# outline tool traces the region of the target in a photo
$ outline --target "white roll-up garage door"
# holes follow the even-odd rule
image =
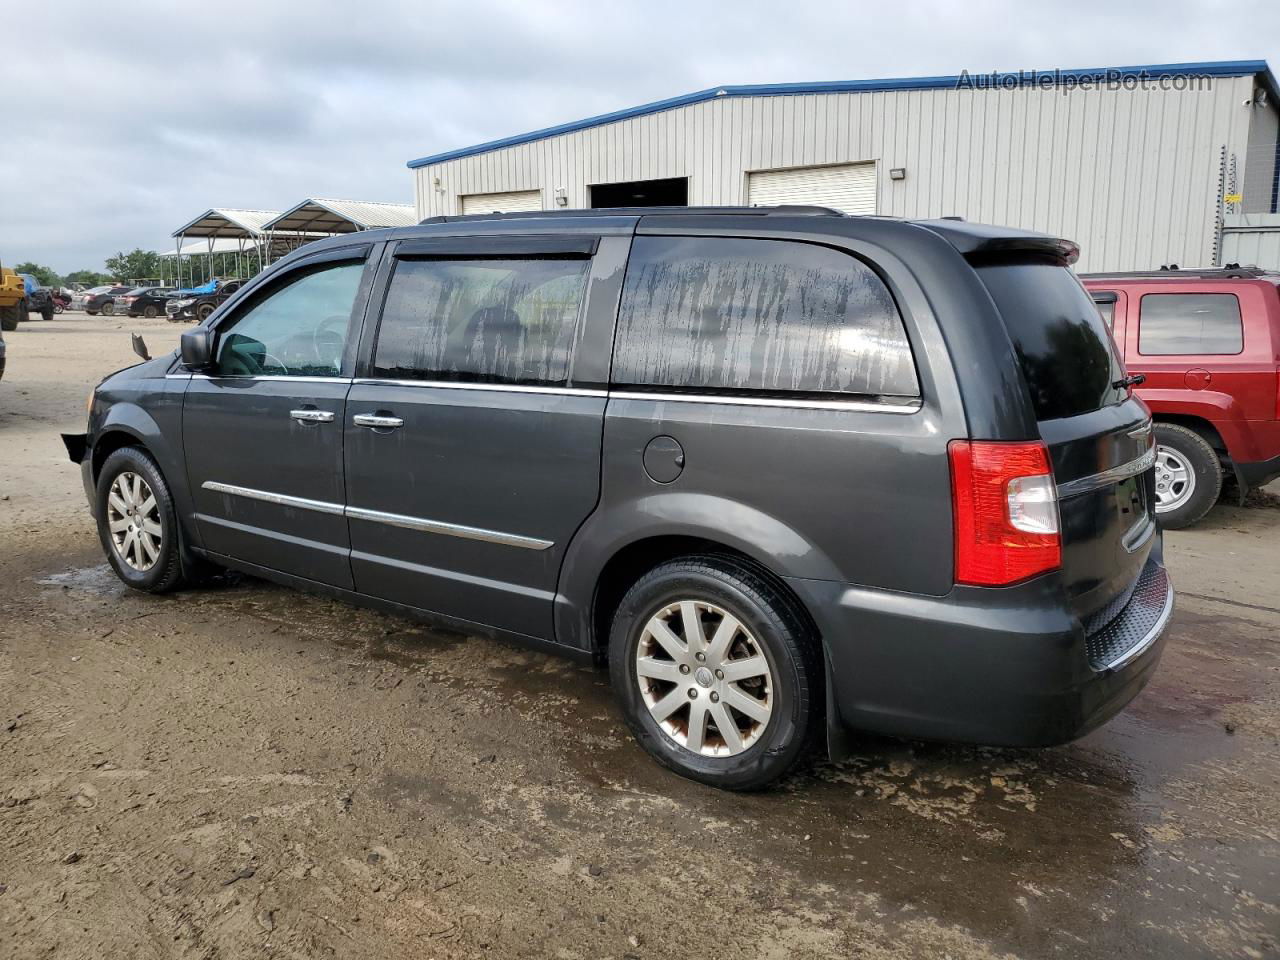
[[[748,174],[748,193],[750,206],[791,205],[817,205],[831,207],[849,214],[875,215],[876,211],[876,174],[874,162],[833,166],[798,168],[752,172]]]
[[[463,215],[531,211],[542,210],[541,191],[537,190],[465,195],[461,197],[461,207]]]

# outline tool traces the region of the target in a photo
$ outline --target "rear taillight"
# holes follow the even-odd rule
[[[992,586],[1011,584],[1054,569],[1061,565],[1061,543],[1056,488],[1046,447],[1040,442],[1009,443],[955,440],[949,444],[955,529],[955,581],[962,584]]]

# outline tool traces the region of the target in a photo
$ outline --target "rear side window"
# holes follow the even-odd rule
[[[1087,413],[1122,401],[1128,396],[1126,387],[1116,385],[1125,375],[1109,331],[1098,306],[1068,268],[1050,259],[1031,258],[985,264],[977,270],[998,308],[1011,339],[1038,421],[1050,420]]]
[[[612,378],[618,384],[704,392],[734,391],[915,397],[919,392],[912,354],[897,308],[886,286],[870,268],[849,254],[810,244],[760,239],[640,237],[634,240],[623,293]]]
[[[385,378],[547,385],[562,385],[568,382],[573,344],[585,292],[590,261],[585,259],[440,259],[398,260],[389,285],[373,359],[373,376]]]
[[[1139,320],[1139,353],[1146,355],[1232,355],[1243,351],[1243,334],[1239,300],[1232,294],[1194,294],[1148,294],[1141,297]]]

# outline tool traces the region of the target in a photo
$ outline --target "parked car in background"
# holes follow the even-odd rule
[[[175,589],[205,562],[304,588],[608,662],[620,708],[643,748],[680,774],[727,789],[756,788],[786,773],[816,734],[840,756],[846,728],[996,744],[1043,745],[1077,738],[1122,709],[1153,675],[1174,601],[1155,515],[1150,411],[1134,396],[1102,318],[1070,269],[1077,248],[1049,236],[955,222],[851,218],[827,209],[752,208],[574,210],[447,221],[315,241],[272,265],[181,339],[181,353],[154,358],[105,379],[91,397],[87,433],[63,437],[81,473],[106,557],[124,584],[154,593]]]
[[[27,295],[26,300],[28,313],[37,313],[45,320],[51,320],[56,312],[52,289],[39,284],[34,276],[27,274],[21,274],[25,282]]]
[[[215,292],[188,296],[178,295],[168,301],[166,311],[169,319],[175,322],[184,321],[188,322],[195,321],[202,322],[210,316],[218,306],[241,288],[246,281],[236,279],[220,282]]]
[[[1280,274],[1234,267],[1223,269],[1181,269],[1082,276],[1122,351],[1128,372],[1146,377],[1136,391],[1152,410],[1157,441],[1156,509],[1164,527],[1181,528],[1199,521],[1219,499],[1225,480],[1232,480],[1240,496],[1280,476]]]
[[[126,311],[129,316],[153,318],[163,314],[168,300],[174,292],[173,287],[139,287],[131,290],[117,300],[118,308]]]
[[[102,314],[111,317],[116,311],[115,298],[126,294],[133,288],[129,285],[122,285],[117,284],[96,287],[86,291],[73,300],[73,308],[82,310],[91,316]]]

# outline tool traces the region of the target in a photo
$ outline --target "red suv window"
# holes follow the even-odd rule
[[[1138,353],[1149,356],[1170,355],[1236,355],[1243,351],[1243,328],[1238,298],[1231,294],[1189,293],[1145,294],[1140,300]]]

